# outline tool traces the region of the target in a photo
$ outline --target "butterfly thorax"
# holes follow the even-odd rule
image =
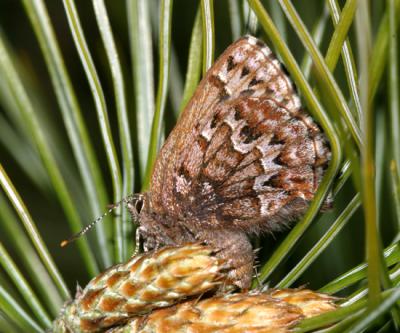
[[[232,268],[228,278],[241,289],[247,289],[250,285],[253,267],[253,253],[251,245],[248,238],[245,233],[237,230],[220,228],[204,228],[204,222],[201,218],[188,215],[178,217],[160,213],[155,211],[151,204],[151,193],[143,193],[145,194],[135,195],[127,202],[127,206],[134,220],[139,223],[138,231],[142,242],[144,251],[148,251],[171,245],[182,245],[186,243],[195,242],[203,243],[212,246],[219,257],[226,261],[226,267]]]

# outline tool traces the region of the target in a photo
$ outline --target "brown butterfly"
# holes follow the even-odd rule
[[[166,245],[179,245],[186,242],[201,241],[220,249],[219,255],[233,266],[230,277],[239,288],[249,288],[252,276],[254,256],[248,236],[279,230],[304,214],[317,189],[330,158],[330,153],[326,139],[320,129],[310,116],[303,110],[294,86],[279,62],[265,44],[252,36],[245,36],[229,46],[206,74],[162,148],[155,164],[149,192],[129,197],[128,207],[134,219],[139,221],[138,231],[146,251]]]

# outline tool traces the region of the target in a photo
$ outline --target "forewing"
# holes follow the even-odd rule
[[[257,231],[267,223],[274,229],[282,219],[297,216],[303,212],[315,192],[329,158],[329,152],[320,130],[310,117],[300,110],[300,102],[293,85],[278,61],[263,43],[249,36],[237,41],[226,50],[207,73],[163,147],[156,162],[152,178],[150,203],[153,213],[176,220],[196,219],[215,227],[234,227]]]

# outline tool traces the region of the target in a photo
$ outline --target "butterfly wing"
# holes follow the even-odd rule
[[[151,211],[171,221],[195,220],[213,227],[237,228],[249,231],[271,230],[279,228],[285,220],[296,217],[303,213],[316,190],[329,159],[329,152],[323,135],[310,116],[300,109],[300,101],[293,85],[278,61],[265,44],[250,36],[246,36],[234,43],[224,52],[207,73],[163,146],[155,165],[152,178],[150,202]]]

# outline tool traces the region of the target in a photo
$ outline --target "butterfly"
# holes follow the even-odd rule
[[[188,242],[204,242],[219,249],[218,255],[231,265],[230,279],[240,288],[247,289],[250,285],[253,271],[254,255],[249,237],[280,230],[304,214],[316,192],[330,159],[329,145],[321,129],[302,107],[298,94],[285,69],[263,42],[251,36],[245,36],[230,45],[205,75],[159,153],[153,170],[149,192],[131,196],[127,201],[127,206],[134,220],[139,222],[138,233],[143,240],[144,251],[167,245],[179,245]]]

